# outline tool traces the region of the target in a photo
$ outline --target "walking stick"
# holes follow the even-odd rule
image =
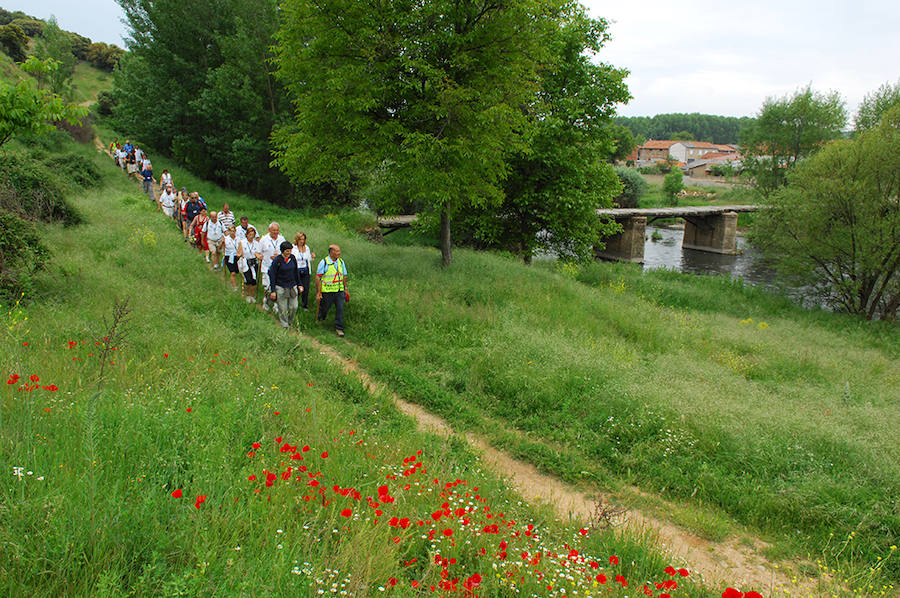
[[[256,295],[255,299],[258,303],[260,298],[259,296],[261,289],[261,282],[260,278],[261,272],[261,263],[257,264],[256,280],[257,284]]]

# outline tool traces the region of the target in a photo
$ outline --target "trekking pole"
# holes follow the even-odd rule
[[[257,263],[256,281],[257,283],[256,295],[255,300],[259,303],[259,297],[261,289],[261,282],[260,278],[261,274],[261,263]]]

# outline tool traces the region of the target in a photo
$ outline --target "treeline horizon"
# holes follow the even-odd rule
[[[739,144],[741,130],[756,120],[752,117],[737,117],[695,113],[663,113],[652,116],[616,116],[614,120],[615,124],[627,127],[637,139],[651,140],[676,139],[702,141],[723,144]]]

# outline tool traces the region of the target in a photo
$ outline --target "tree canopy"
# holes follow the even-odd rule
[[[659,114],[652,117],[645,116],[629,117],[616,117],[614,123],[628,127],[636,137],[647,139],[694,139],[723,144],[733,144],[738,142],[741,130],[754,120],[749,117],[734,117],[693,113],[673,113],[671,114]]]
[[[78,124],[87,112],[85,108],[69,104],[60,96],[38,86],[35,79],[27,78],[15,85],[0,80],[0,146],[16,135],[38,134],[53,129],[53,122],[64,120],[73,125]],[[44,76],[55,71],[59,65],[52,59],[40,60],[31,56],[22,66],[30,74]]]
[[[829,141],[839,138],[847,121],[847,113],[841,95],[835,91],[825,94],[813,90],[808,86],[790,96],[766,99],[755,122],[743,130],[741,141],[745,158],[743,164],[744,170],[752,173],[756,187],[765,195],[786,183],[786,173],[799,161],[826,146]]]
[[[842,310],[869,318],[896,319],[900,305],[900,176],[900,105],[885,113],[879,126],[863,133],[855,139],[834,141],[813,156],[801,162],[787,176],[787,184],[768,198],[769,207],[758,214],[752,230],[754,241],[782,273],[815,290],[827,301]]]
[[[884,113],[894,106],[900,105],[900,79],[895,84],[884,83],[877,90],[866,95],[860,105],[854,119],[855,127],[857,131],[869,130],[878,126]]]

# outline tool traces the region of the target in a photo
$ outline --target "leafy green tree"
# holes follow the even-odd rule
[[[45,25],[44,21],[43,21],[26,16],[14,19],[9,23],[15,24],[22,28],[29,38],[35,38],[41,34]]]
[[[641,197],[645,194],[648,188],[648,184],[645,178],[634,168],[616,167],[615,171],[622,186],[622,192],[613,200],[616,205],[621,208],[637,208]]]
[[[677,194],[683,190],[683,175],[680,169],[674,168],[663,178],[662,190],[668,202],[672,205],[677,205]]]
[[[609,136],[614,140],[614,148],[610,157],[610,161],[621,161],[626,159],[629,154],[633,151],[637,144],[635,139],[630,129],[624,125],[612,124],[609,128]]]
[[[89,38],[80,35],[72,32],[66,32],[72,42],[72,53],[77,59],[86,61],[88,60],[87,55],[88,50],[92,42]]]
[[[442,264],[452,263],[451,220],[467,207],[498,203],[503,198],[502,183],[507,171],[506,156],[524,147],[528,120],[522,108],[531,105],[537,91],[537,69],[546,50],[542,45],[554,25],[562,3],[533,0],[476,3],[445,0],[383,2],[379,0],[345,0],[323,3],[306,0],[283,1],[283,25],[278,37],[277,72],[289,91],[295,108],[293,121],[275,130],[276,163],[295,180],[309,182],[364,176],[384,206],[406,200],[426,205],[425,218],[439,219]]]
[[[745,157],[743,162],[744,170],[750,172],[758,189],[766,196],[786,183],[786,173],[800,161],[823,147],[830,141],[840,137],[842,128],[846,125],[847,115],[843,100],[837,92],[826,94],[814,91],[808,86],[789,97],[766,99],[755,122],[743,130],[741,143]]]
[[[29,40],[23,29],[19,26],[14,24],[8,24],[0,26],[0,49],[16,62],[20,62],[26,60],[26,51],[28,46]]]
[[[68,104],[59,95],[38,87],[34,79],[28,78],[15,85],[0,81],[0,146],[16,135],[34,135],[53,130],[53,122],[64,120],[73,125],[79,124],[87,112],[86,108]],[[59,65],[52,59],[41,61],[32,56],[23,64],[23,68],[31,74],[38,75],[52,73]]]
[[[861,104],[854,119],[856,131],[868,130],[878,126],[883,114],[891,108],[900,104],[900,79],[895,84],[885,83],[880,86],[877,90],[866,95]]]
[[[626,72],[591,60],[608,38],[606,21],[589,19],[580,5],[572,4],[562,18],[559,26],[545,44],[552,56],[539,72],[541,89],[527,109],[528,127],[527,147],[509,156],[509,174],[502,187],[503,197],[498,207],[490,204],[467,210],[463,227],[486,245],[515,251],[528,264],[537,251],[551,251],[565,259],[587,259],[603,236],[618,232],[615,222],[601,222],[595,213],[598,208],[612,206],[611,201],[620,191],[619,181],[607,160],[617,152],[617,133],[630,139],[630,132],[609,125],[616,104],[626,102],[630,97],[623,82]]]
[[[681,140],[692,141],[696,139],[693,134],[687,131],[679,131],[671,134],[668,138],[674,140]]]
[[[51,59],[58,63],[58,68],[46,73],[46,81],[51,93],[66,96],[71,96],[71,79],[73,75],[76,60],[72,50],[72,39],[68,33],[59,28],[55,19],[52,15],[44,26],[42,36],[35,41],[34,55],[41,60]]]
[[[118,128],[153,148],[170,154],[197,174],[227,186],[284,201],[295,196],[288,178],[270,164],[269,138],[275,122],[287,120],[290,108],[283,90],[275,80],[271,49],[278,26],[279,9],[275,0],[197,0],[187,3],[176,0],[120,0],[131,30],[133,40],[114,75],[114,119]]]
[[[85,51],[85,59],[97,68],[111,73],[117,65],[124,54],[124,50],[113,44],[108,44],[101,42],[97,42],[89,45]]]
[[[856,139],[833,142],[812,157],[800,163],[788,176],[789,184],[767,198],[768,208],[759,213],[752,228],[752,239],[783,274],[813,289],[829,302],[843,310],[868,318],[896,319],[900,304],[900,188],[900,111],[900,105],[884,113],[879,127],[862,132]]]

